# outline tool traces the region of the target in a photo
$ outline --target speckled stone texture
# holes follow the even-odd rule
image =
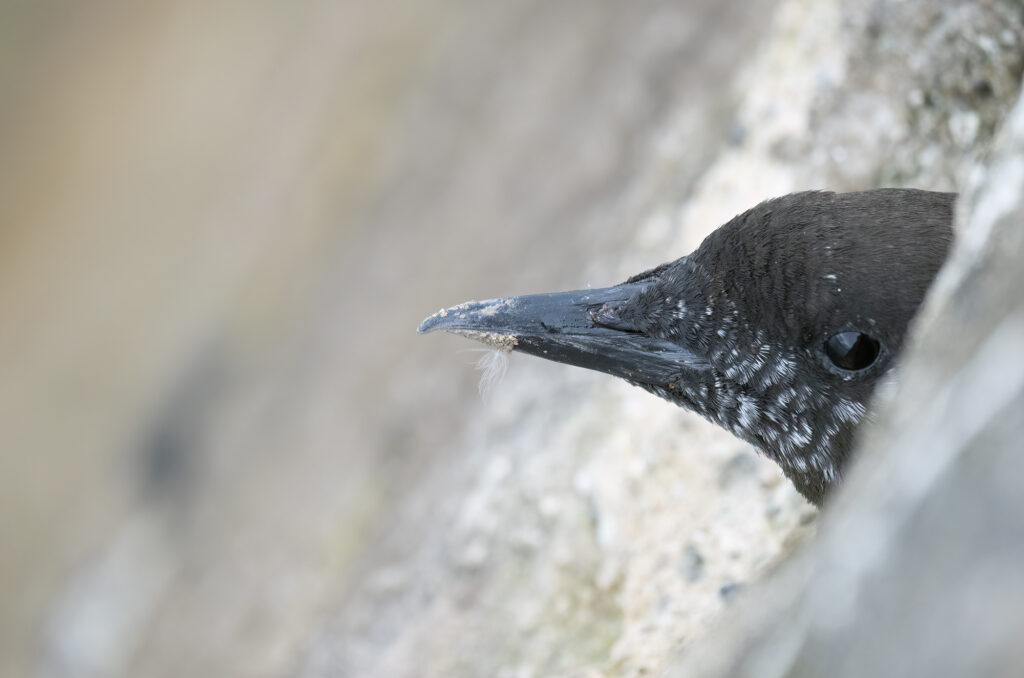
[[[999,453],[1019,432],[1019,325],[998,313],[1020,308],[1020,231],[1012,228],[1020,147],[992,140],[1019,93],[1024,54],[1020,0],[632,0],[628,2],[411,0],[215,4],[204,0],[80,3],[0,3],[0,178],[0,675],[50,678],[280,676],[403,678],[607,678],[657,675],[680,658],[679,675],[869,675],[1020,674],[1003,640],[1022,625],[1019,460]],[[472,344],[461,337],[416,336],[416,322],[442,305],[468,298],[607,285],[693,250],[710,231],[765,198],[805,189],[856,190],[886,185],[955,190],[987,181],[964,205],[967,247],[927,325],[939,340],[913,360],[899,410],[888,410],[860,473],[822,521],[773,466],[727,432],[614,378],[512,355],[506,376],[478,396]]]
[[[787,676],[1012,676],[1024,674],[1019,632],[1024,625],[1024,509],[1022,440],[1024,436],[1024,303],[1020,294],[1024,284],[1024,104],[1023,96],[998,135],[993,154],[963,198],[962,238],[921,317],[914,345],[907,355],[900,388],[881,409],[878,424],[867,433],[861,462],[822,523],[818,538],[778,576],[762,582],[756,595],[705,645],[695,648],[668,673],[672,676],[746,676],[764,678]]]
[[[379,570],[310,647],[303,675],[330,675],[339,668],[388,676],[639,676],[659,673],[676,658],[743,657],[742,638],[717,655],[705,645],[721,631],[716,618],[809,538],[816,515],[774,468],[732,437],[679,410],[610,379],[513,357],[512,371],[482,409],[473,412],[465,443],[475,451],[461,486],[449,471],[412,503],[412,514],[430,511],[436,501],[450,508],[416,553]],[[980,170],[1001,120],[1019,92],[1024,40],[1024,13],[1018,3],[832,2],[790,0],[779,5],[764,42],[735,83],[736,107],[730,112],[731,142],[717,153],[684,201],[668,192],[650,193],[633,246],[616,255],[620,276],[601,274],[600,285],[692,249],[710,230],[764,198],[806,188],[857,189],[891,184],[952,191]],[[655,176],[672,176],[674,158],[685,154],[693,121],[683,110],[662,132]],[[771,676],[773,635],[767,635],[763,663],[744,665],[740,675]],[[820,656],[788,675],[830,675],[826,648]],[[759,615],[742,608],[766,630],[792,624],[790,614]],[[700,662],[675,669],[677,675],[708,675]],[[838,604],[857,592],[841,587],[827,595]],[[871,555],[871,544],[852,542]]]

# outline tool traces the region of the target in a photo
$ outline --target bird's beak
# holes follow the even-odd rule
[[[637,383],[672,388],[687,371],[702,369],[708,365],[703,358],[687,348],[625,328],[608,326],[608,311],[634,297],[646,283],[636,282],[607,288],[501,298],[477,302],[468,302],[439,312],[423,321],[417,331],[424,333],[441,330],[467,336],[501,350],[515,350],[559,362],[607,373]]]

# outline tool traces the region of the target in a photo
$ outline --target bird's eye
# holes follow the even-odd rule
[[[874,363],[880,354],[880,345],[878,341],[863,333],[856,331],[843,331],[832,336],[825,342],[825,353],[834,365],[844,370],[851,371],[857,371],[865,369]]]

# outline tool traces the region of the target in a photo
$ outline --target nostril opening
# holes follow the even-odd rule
[[[596,324],[612,327],[622,323],[616,308],[606,303],[599,308],[590,312],[590,318]]]
[[[600,307],[590,312],[589,316],[594,325],[629,333],[641,333],[636,324],[630,319],[624,319],[620,314],[621,304],[606,303]]]

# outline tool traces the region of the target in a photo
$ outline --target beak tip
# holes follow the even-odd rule
[[[430,333],[438,328],[446,312],[443,310],[428,317],[421,322],[417,328],[417,334],[423,334]]]

